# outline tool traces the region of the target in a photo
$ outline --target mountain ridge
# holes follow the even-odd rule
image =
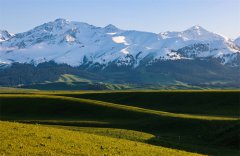
[[[93,65],[97,63],[106,66],[109,64],[114,63],[118,65],[137,67],[141,61],[151,57],[151,61],[158,60],[194,59],[188,55],[182,56],[177,50],[197,44],[204,44],[206,48],[205,51],[200,54],[194,56],[199,58],[204,57],[222,58],[222,64],[231,64],[232,59],[237,57],[240,53],[240,48],[232,41],[220,35],[210,32],[198,25],[181,32],[167,32],[158,34],[132,30],[122,30],[111,24],[104,27],[98,27],[82,22],[73,22],[63,19],[56,19],[55,21],[46,23],[43,24],[23,33],[19,33],[0,43],[0,62],[10,64],[14,62],[25,63],[32,63],[37,64],[50,61],[54,61],[57,63],[65,63],[74,66],[82,66],[86,60]],[[129,56],[134,59],[134,64],[132,61]]]

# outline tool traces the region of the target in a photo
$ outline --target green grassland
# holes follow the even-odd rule
[[[119,92],[105,91],[98,92],[90,91],[85,92],[75,91],[47,91],[25,90],[17,91],[5,89],[1,91],[0,98],[0,120],[15,121],[29,124],[23,126],[27,129],[14,131],[4,127],[19,126],[23,125],[10,122],[1,122],[1,128],[4,135],[20,136],[25,140],[24,148],[27,150],[17,149],[17,145],[21,143],[21,139],[17,137],[11,145],[15,147],[11,151],[6,145],[10,143],[1,143],[0,153],[15,152],[21,152],[25,155],[32,151],[34,145],[40,145],[36,151],[41,154],[45,151],[47,155],[64,153],[69,155],[80,154],[87,155],[91,151],[93,155],[147,155],[178,155],[190,155],[196,153],[210,155],[240,155],[239,148],[240,120],[239,115],[240,101],[240,91],[123,91]],[[30,142],[28,136],[24,137],[23,133],[31,133],[27,128],[37,130],[34,135],[30,137],[35,138],[40,142]],[[81,145],[81,140],[84,147],[80,152],[74,147],[72,150],[68,148],[71,142]],[[74,140],[75,135],[80,138],[96,138],[96,142],[92,141],[87,142],[81,139]],[[56,140],[48,140],[40,137],[51,133]],[[139,144],[137,147],[131,147],[132,143]],[[66,149],[61,149],[62,144],[66,144]],[[111,144],[120,141],[119,146],[117,144],[109,145]],[[59,144],[55,150],[53,144]],[[6,141],[10,142],[14,138],[10,138]],[[63,135],[74,136],[68,138]],[[185,150],[192,153],[184,153]],[[42,147],[40,144],[48,145]],[[94,148],[104,146],[104,148]],[[104,140],[102,144],[101,143],[102,138]],[[61,135],[63,139],[59,139]],[[123,153],[115,153],[119,151]]]
[[[3,155],[68,155],[144,155],[176,155],[180,156],[185,155],[193,156],[198,154],[186,152],[178,150],[150,145],[138,142],[131,141],[123,139],[119,139],[103,136],[98,135],[55,128],[46,127],[38,125],[31,125],[15,123],[5,122],[0,122],[1,129],[0,130],[1,134],[0,137],[1,141],[0,145],[1,149],[0,154]]]

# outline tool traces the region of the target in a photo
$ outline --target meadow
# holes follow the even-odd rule
[[[5,140],[0,143],[0,154],[5,155],[37,155],[113,155],[198,155],[226,155],[228,156],[240,154],[239,150],[240,146],[239,142],[240,126],[239,118],[240,98],[240,91],[134,91],[50,91],[22,90],[6,89],[0,90],[0,110],[1,140]]]

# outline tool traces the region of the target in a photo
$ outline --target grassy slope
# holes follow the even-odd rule
[[[29,125],[16,123],[4,122],[0,122],[1,129],[0,130],[1,133],[0,138],[1,141],[0,146],[0,154],[3,155],[68,155],[105,155],[103,154],[112,155],[173,155],[179,156],[186,155],[199,155],[197,154],[182,151],[140,143],[121,139],[117,139],[109,137],[90,134],[65,130],[54,128],[45,127],[38,125]]]
[[[1,105],[4,111],[2,115],[3,117],[7,112],[12,110],[11,107],[15,108],[20,107],[17,109],[23,109],[19,112],[15,112],[22,114],[31,112],[33,114],[37,113],[41,113],[38,109],[42,109],[45,113],[44,117],[48,111],[48,115],[52,115],[52,111],[51,110],[47,110],[47,108],[56,110],[58,109],[53,107],[55,106],[59,106],[59,103],[54,103],[58,101],[61,103],[62,101],[61,109],[57,111],[59,113],[67,107],[71,110],[75,107],[76,107],[76,111],[72,111],[66,112],[73,115],[74,115],[74,113],[78,114],[78,112],[82,109],[88,109],[88,107],[93,107],[92,109],[96,110],[96,108],[103,109],[107,111],[106,108],[110,110],[110,109],[114,111],[123,112],[125,111],[129,113],[139,114],[143,115],[148,114],[159,116],[167,117],[182,118],[194,119],[205,120],[237,120],[240,118],[236,117],[232,117],[210,116],[195,115],[185,114],[180,114],[154,110],[131,106],[126,105],[122,105],[106,102],[87,99],[74,98],[70,97],[59,96],[49,95],[32,95],[16,94],[14,95],[0,95],[2,103]],[[32,107],[30,106],[33,102],[36,108],[37,106],[37,109],[36,109]],[[74,105],[73,103],[77,103],[82,105]],[[32,100],[32,102],[30,103],[25,101],[29,101]],[[67,104],[63,101],[68,101],[68,104]],[[17,104],[21,102],[21,105]],[[71,103],[73,104],[72,106]],[[49,105],[52,104],[51,106]],[[9,112],[12,113],[14,112]],[[14,114],[17,115],[19,114]]]
[[[130,86],[121,84],[113,84],[109,83],[97,82],[82,78],[75,75],[65,74],[64,74],[60,76],[58,80],[51,82],[48,81],[44,83],[39,83],[21,86],[20,86],[21,88],[30,89],[49,90],[123,90],[130,89]]]
[[[83,127],[71,126],[67,126],[51,125],[51,127],[59,128],[64,129],[76,131],[92,134],[95,134],[103,136],[107,136],[115,138],[120,138],[134,141],[141,142],[146,142],[146,144],[148,140],[155,137],[153,134],[142,132],[131,130],[122,129],[112,128],[106,128],[88,127]],[[48,127],[50,126],[48,125],[47,125]]]
[[[58,82],[64,82],[68,83],[79,82],[91,82],[91,81],[87,79],[81,78],[77,76],[69,74],[64,74],[62,75],[61,75],[57,81]]]
[[[205,154],[226,155],[235,155],[239,154],[236,148],[238,139],[239,119],[231,109],[226,116],[216,117],[212,117],[211,108],[207,115],[196,115],[193,113],[190,115],[164,112],[160,111],[160,108],[156,109],[145,107],[145,109],[139,107],[133,102],[132,106],[117,105],[117,104],[67,97],[52,96],[51,94],[56,94],[56,92],[35,92],[36,95],[1,95],[0,102],[2,111],[1,112],[1,119],[25,120],[25,122],[30,122],[34,120],[41,123],[74,126],[107,127],[130,129],[146,132],[158,137],[145,139],[139,139],[148,143],[187,150]],[[113,137],[120,136],[115,133],[99,129],[95,131],[87,129],[73,129],[76,130],[99,134]],[[200,110],[197,114],[201,114],[201,106],[197,105],[191,110]],[[136,93],[134,92],[123,92],[130,97]],[[155,96],[154,100],[148,99],[152,102],[155,102],[159,96]],[[67,94],[67,92],[57,92],[60,95]],[[104,94],[100,94],[100,98],[104,99]],[[117,98],[113,95],[113,99],[119,99],[123,95]],[[220,96],[219,101],[226,99]],[[75,92],[74,96],[79,96],[79,93]],[[225,112],[219,109],[218,112]],[[95,99],[95,94],[91,96]],[[109,96],[107,93],[105,99]],[[187,107],[187,105],[183,105],[182,107]],[[74,94],[72,91],[69,95]],[[47,95],[41,95],[39,94],[49,94]],[[142,98],[143,95],[137,97]],[[212,113],[215,115],[220,113]],[[130,137],[126,136],[127,140]],[[63,128],[61,125],[59,128]],[[235,111],[238,112],[237,108]],[[145,98],[149,96],[148,94]]]
[[[238,116],[240,115],[239,111],[240,95],[240,91],[165,91],[135,92],[128,92],[102,92],[102,94],[98,93],[93,93],[89,92],[84,94],[80,93],[63,94],[64,96],[68,96],[80,98],[84,98],[103,101],[121,104],[122,105],[129,105],[144,108],[164,111],[171,112],[179,113],[196,114],[209,115]]]

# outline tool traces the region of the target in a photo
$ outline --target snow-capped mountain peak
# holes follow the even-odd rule
[[[60,18],[57,19],[53,22],[60,23],[66,23],[70,22],[66,19]]]
[[[195,25],[186,30],[191,31],[195,31],[199,33],[200,33],[204,31],[208,31],[206,29],[199,25]]]
[[[13,35],[14,34],[10,34],[8,31],[4,30],[0,30],[0,42],[6,41],[6,40],[10,39]]]
[[[184,37],[185,39],[194,40],[224,40],[224,37],[215,33],[209,31],[202,27],[198,25],[194,25],[196,26],[191,27],[183,32],[182,31],[180,36]]]
[[[15,62],[25,63],[30,63],[34,62],[36,64],[49,61],[54,61],[57,63],[65,63],[74,66],[79,66],[87,63],[88,65],[100,64],[105,67],[113,63],[120,65],[137,67],[142,62],[148,61],[150,63],[156,61],[183,59],[206,58],[219,58],[223,64],[228,63],[235,59],[239,53],[239,49],[234,42],[228,40],[220,35],[211,32],[198,25],[181,32],[167,32],[158,34],[146,32],[122,30],[111,24],[104,27],[97,27],[86,23],[69,21],[61,18],[54,21],[43,24],[25,32],[17,34],[8,39],[0,43],[0,62],[6,62],[10,63]]]
[[[184,40],[217,40],[215,39],[220,40],[224,39],[223,36],[217,34],[209,31],[204,28],[203,27],[199,25],[195,25],[183,31],[179,32],[173,32],[169,31],[161,33],[160,34],[161,37],[164,38],[182,38]]]
[[[118,31],[119,29],[115,26],[111,24],[108,25],[103,28],[110,31]]]

